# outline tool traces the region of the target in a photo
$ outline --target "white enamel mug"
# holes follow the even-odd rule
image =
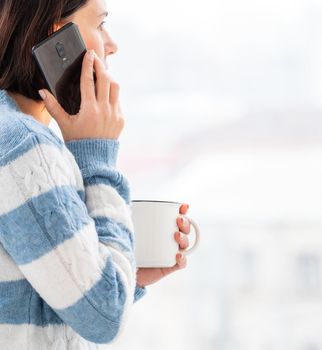
[[[185,255],[189,254],[195,250],[199,243],[200,231],[198,225],[190,218],[184,215],[185,218],[191,223],[191,227],[194,228],[196,238],[193,247],[186,249],[180,249],[174,237],[174,233],[180,230],[177,225],[177,218],[182,214],[179,214],[179,209],[182,203],[166,201],[146,200],[133,200],[131,203],[132,218],[134,226],[135,246],[135,254],[137,267],[173,267],[176,263],[176,254],[183,251]]]

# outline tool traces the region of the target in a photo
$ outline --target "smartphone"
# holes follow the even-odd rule
[[[67,113],[73,115],[79,112],[81,101],[80,84],[80,80],[83,58],[87,50],[83,39],[77,26],[74,22],[70,22],[61,28],[36,45],[32,47],[32,54],[37,63],[40,73],[43,77],[47,86],[46,87],[56,98]],[[93,73],[94,82],[96,82],[95,72]]]

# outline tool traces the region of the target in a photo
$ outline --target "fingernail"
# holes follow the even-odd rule
[[[46,98],[46,94],[44,90],[39,90],[38,92],[42,99],[45,100]]]

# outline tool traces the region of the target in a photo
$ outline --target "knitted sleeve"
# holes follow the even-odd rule
[[[64,143],[71,153],[74,158],[69,161],[73,163],[75,158],[77,164],[76,173],[80,169],[83,182],[80,187],[84,184],[86,191],[86,196],[82,197],[88,209],[90,214],[94,219],[97,227],[101,227],[103,223],[111,217],[118,216],[117,212],[111,213],[111,211],[106,209],[106,203],[109,199],[108,195],[102,202],[103,206],[98,203],[102,198],[102,194],[107,190],[111,190],[110,185],[117,189],[127,205],[130,205],[130,194],[129,187],[126,180],[120,172],[115,171],[115,166],[117,154],[119,147],[119,141],[96,139],[85,139],[81,140],[75,140]],[[106,237],[105,230],[98,230],[98,236],[101,243],[108,242],[112,244],[115,240],[109,233]],[[141,288],[136,284],[134,296],[134,302],[140,300],[146,293],[146,287]],[[93,205],[100,206],[93,212]],[[98,159],[100,162],[98,167],[97,164]],[[98,157],[103,154],[103,158]],[[108,207],[112,203],[107,203]],[[103,172],[103,176],[99,175]],[[97,161],[93,162],[94,158]],[[118,241],[121,238],[117,237]]]
[[[21,143],[0,159],[0,242],[18,266],[27,280],[62,320],[84,338],[95,343],[108,343],[117,337],[125,322],[127,313],[133,303],[134,293],[138,299],[145,291],[135,289],[136,281],[136,269],[134,255],[133,230],[129,207],[129,188],[126,180],[115,168],[118,141],[98,139],[72,141],[66,144],[70,151],[65,146],[61,148],[42,136],[31,132]],[[74,155],[83,176],[85,188],[79,177],[75,176],[75,167],[68,154]]]

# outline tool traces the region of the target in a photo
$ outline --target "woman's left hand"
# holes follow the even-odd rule
[[[169,274],[178,270],[185,268],[187,263],[185,253],[178,253],[176,256],[176,263],[173,267],[167,268],[139,268],[137,271],[137,284],[140,288],[154,283],[158,281]],[[182,204],[180,207],[179,214],[183,214],[177,218],[178,232],[174,232],[174,237],[179,246],[180,249],[186,249],[189,247],[189,243],[187,235],[190,233],[190,222],[183,216],[187,213],[189,206],[188,204]]]

